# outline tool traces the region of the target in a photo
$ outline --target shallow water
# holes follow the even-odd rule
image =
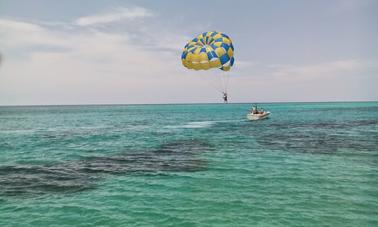
[[[250,106],[246,104],[210,105],[151,105],[0,107],[0,226],[70,225],[81,226],[95,225],[114,226],[323,226],[378,226],[378,102],[362,103],[299,103],[263,104],[273,113],[269,119],[255,122],[246,121],[245,116]]]

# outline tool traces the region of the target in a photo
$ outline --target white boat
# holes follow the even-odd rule
[[[251,113],[247,114],[247,119],[250,120],[260,120],[268,118],[268,117],[270,113],[269,111],[263,111],[265,112],[254,114],[255,113]]]

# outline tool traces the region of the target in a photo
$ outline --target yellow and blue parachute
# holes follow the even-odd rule
[[[213,68],[218,68],[224,71],[229,71],[234,63],[234,48],[231,39],[226,35],[220,32],[210,31],[211,32],[206,32],[199,35],[195,38],[185,45],[181,58],[184,66],[189,69],[201,70],[205,70]]]

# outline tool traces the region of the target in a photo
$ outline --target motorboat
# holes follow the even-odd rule
[[[265,119],[269,117],[270,113],[269,111],[262,111],[264,112],[252,113],[252,112],[248,114],[247,115],[247,119],[250,120],[260,120]]]

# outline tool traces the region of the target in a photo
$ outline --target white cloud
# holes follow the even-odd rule
[[[0,28],[6,30],[14,30],[26,32],[38,32],[42,30],[42,27],[39,26],[31,23],[29,23],[18,21],[6,19],[0,19]]]
[[[41,23],[37,24],[11,20],[0,20],[0,49],[3,53],[5,59],[0,69],[0,104],[42,104],[97,103],[133,103],[174,101],[177,94],[190,93],[186,91],[195,86],[200,87],[201,77],[186,77],[187,71],[181,66],[179,44],[171,45],[169,43],[184,43],[186,39],[171,32],[164,32],[147,38],[149,48],[145,48],[146,34],[151,34],[151,29],[147,26],[143,26],[143,30],[133,33],[126,31],[101,31],[101,29],[75,29],[65,26],[52,26]],[[53,47],[62,47],[65,51],[57,50]],[[137,33],[140,37],[129,38]],[[169,49],[169,51],[159,51],[159,49]],[[201,94],[196,94],[199,102]]]
[[[119,8],[109,13],[105,13],[92,15],[83,17],[81,17],[75,20],[75,24],[81,26],[89,26],[93,25],[110,23],[123,20],[131,20],[143,18],[150,17],[153,15],[151,11],[147,9],[140,7],[134,7],[132,8]]]
[[[375,64],[375,62],[367,60],[364,61],[359,59],[346,59],[344,60],[340,60],[328,62],[320,63],[309,65],[269,65],[268,67],[272,69],[271,75],[276,76],[280,76],[301,78],[308,79],[317,78],[332,77],[349,74],[361,73],[362,70],[371,69],[378,69],[378,64]]]
[[[65,47],[66,39],[65,32],[53,31],[48,28],[38,24],[6,19],[0,19],[0,39],[1,43],[0,44],[4,52],[5,47],[12,51],[15,49],[19,49],[27,47],[40,45],[41,46],[46,46]]]

